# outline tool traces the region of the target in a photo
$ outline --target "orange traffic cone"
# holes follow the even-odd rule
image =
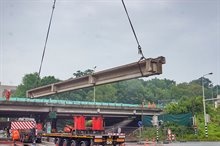
[[[146,145],[144,146],[149,146],[148,138],[146,138]]]
[[[154,137],[152,138],[153,146],[156,146],[156,142]]]

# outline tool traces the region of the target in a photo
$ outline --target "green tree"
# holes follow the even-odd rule
[[[90,74],[94,73],[94,70],[90,69],[86,69],[88,70],[82,71],[79,70],[72,74],[76,77],[81,77],[86,75],[90,75]]]
[[[113,102],[113,103],[117,101],[116,93],[116,89],[114,88],[112,84],[110,84],[106,85],[96,86],[95,95],[95,101],[98,102]],[[93,101],[94,97],[94,91],[92,90],[90,90],[88,94],[89,101]]]
[[[49,84],[54,83],[59,81],[59,80],[52,76],[43,77],[45,78],[41,79],[38,75],[38,73],[34,72],[36,73],[33,73],[27,74],[23,77],[22,82],[17,88],[15,94],[14,94],[11,96],[18,97],[24,97],[26,96],[26,92],[27,90],[35,88],[40,86]]]
[[[126,81],[119,82],[114,84],[114,88],[115,87],[117,91],[116,95],[118,100],[117,100],[118,102],[127,103],[132,103],[130,104],[138,103],[142,103],[142,102],[145,98],[145,93],[146,93],[145,89],[143,85],[143,80],[140,80],[135,79]]]
[[[40,85],[38,86],[42,86],[54,83],[61,81],[60,80],[55,78],[54,76],[47,76],[43,77],[40,81]]]
[[[26,74],[22,79],[22,83],[19,85],[18,86],[14,95],[11,96],[21,97],[25,97],[26,95],[26,91],[33,88],[37,87],[40,81],[39,76],[38,78],[38,73],[32,73],[30,74]]]
[[[203,78],[203,81],[204,87],[208,88],[209,86],[212,82],[207,78]],[[202,76],[201,78],[191,81],[190,84],[194,83],[199,85],[202,86]]]
[[[193,115],[195,114],[202,113],[200,112],[204,110],[203,109],[202,96],[198,96],[196,97],[190,97],[192,98],[183,97],[176,103],[171,103],[167,105],[165,109],[166,113],[173,114],[177,114],[192,113]]]
[[[182,104],[176,103],[171,103],[167,105],[165,109],[165,112],[171,114],[178,114],[187,113],[188,112],[186,107],[181,105]]]
[[[173,97],[171,90],[176,84],[176,82],[172,80],[164,79],[161,80],[161,79],[154,78],[154,79],[147,81],[144,83],[145,89],[145,90],[149,90],[148,91],[149,96],[151,96],[152,101],[156,102],[156,100],[161,99],[172,99]]]

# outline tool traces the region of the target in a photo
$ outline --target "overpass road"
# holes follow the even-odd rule
[[[62,100],[40,99],[18,98],[11,98],[10,101],[6,101],[3,99],[0,100],[0,106],[1,104],[0,113],[0,117],[12,117],[29,116],[30,114],[43,115],[48,116],[48,113],[53,112],[55,112],[57,117],[71,117],[76,114],[91,115],[102,115],[108,117],[108,116],[119,117],[133,116],[150,115],[159,115],[162,111],[162,109],[157,107],[153,108],[148,108],[147,106],[143,106],[136,104],[127,104],[115,103],[93,102],[72,101]]]

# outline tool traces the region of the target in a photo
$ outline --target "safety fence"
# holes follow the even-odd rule
[[[177,115],[169,114],[163,114],[158,116],[157,121],[159,125],[161,125],[166,122],[167,124],[167,122],[174,123],[177,125],[188,126],[192,126],[193,124],[193,120],[192,115],[191,113],[188,113],[184,114],[175,114]],[[151,126],[152,126],[153,122],[151,121],[153,121],[153,117],[151,116],[143,116],[143,122],[144,126],[148,127]]]

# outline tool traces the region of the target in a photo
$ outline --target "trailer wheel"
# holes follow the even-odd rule
[[[25,139],[23,134],[20,139],[21,142],[24,143]]]
[[[42,143],[42,139],[41,138],[37,138],[36,141],[36,143]]]
[[[120,144],[115,144],[112,146],[124,146],[124,143]]]
[[[94,143],[91,139],[89,146],[97,146],[95,145],[94,144]]]
[[[54,141],[55,146],[59,146],[58,143],[58,138],[55,138]]]
[[[70,146],[76,146],[76,142],[77,141],[73,140],[72,139],[71,144]]]
[[[68,140],[66,139],[64,139],[62,143],[62,146],[68,146]]]
[[[23,137],[24,136],[20,135],[20,142],[23,142]]]
[[[88,142],[86,141],[81,141],[80,144],[80,146],[88,146]]]
[[[55,141],[55,146],[62,146],[63,142],[64,141],[60,138],[56,138]]]

